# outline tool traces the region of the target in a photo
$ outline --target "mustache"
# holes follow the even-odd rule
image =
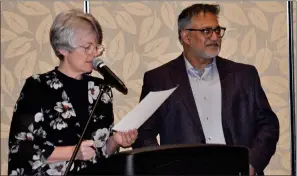
[[[209,46],[214,45],[219,46],[220,44],[220,42],[218,41],[212,41],[207,43],[204,45]]]

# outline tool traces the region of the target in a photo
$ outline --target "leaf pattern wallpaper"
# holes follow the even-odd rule
[[[102,57],[106,63],[125,83],[129,90],[128,95],[123,95],[114,89],[114,106],[115,122],[119,121],[124,115],[135,107],[139,100],[144,72],[167,62],[180,55],[182,48],[178,41],[177,26],[177,17],[183,8],[200,1],[118,1],[90,1],[90,11],[98,20],[103,28],[103,42],[106,47],[106,51]],[[280,138],[278,143],[277,150],[265,172],[268,175],[290,175],[290,134],[288,66],[287,20],[286,13],[286,2],[276,1],[240,1],[234,2],[222,1],[204,1],[208,3],[218,3],[222,6],[219,19],[221,25],[227,28],[223,41],[220,55],[234,61],[255,65],[259,72],[262,84],[270,103],[280,122]],[[35,73],[42,73],[50,70],[59,63],[53,52],[49,42],[49,30],[53,20],[59,12],[73,8],[83,9],[84,1],[2,1],[1,7],[1,103],[1,174],[5,175],[7,171],[7,165],[8,137],[13,108],[26,78]],[[294,8],[294,18],[296,15],[296,2]],[[92,74],[101,77],[97,72]],[[293,25],[296,26],[296,17]]]

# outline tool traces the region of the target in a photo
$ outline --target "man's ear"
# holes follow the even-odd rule
[[[64,57],[64,59],[66,55],[67,57],[69,55],[69,51],[62,49],[57,50],[61,53],[59,54],[62,54]]]
[[[181,33],[181,39],[183,42],[184,43],[189,44],[190,42],[189,32],[185,30],[182,30]]]

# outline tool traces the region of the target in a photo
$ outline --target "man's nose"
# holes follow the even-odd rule
[[[218,34],[214,31],[213,31],[210,37],[210,40],[218,40],[219,36],[220,38],[219,34]]]

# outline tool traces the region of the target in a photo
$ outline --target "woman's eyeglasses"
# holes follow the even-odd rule
[[[90,55],[91,54],[95,51],[100,53],[101,52],[106,48],[102,45],[100,44],[95,45],[91,44],[88,44],[90,45],[86,47],[84,46],[77,46],[83,48],[84,48],[86,53],[86,54]]]

